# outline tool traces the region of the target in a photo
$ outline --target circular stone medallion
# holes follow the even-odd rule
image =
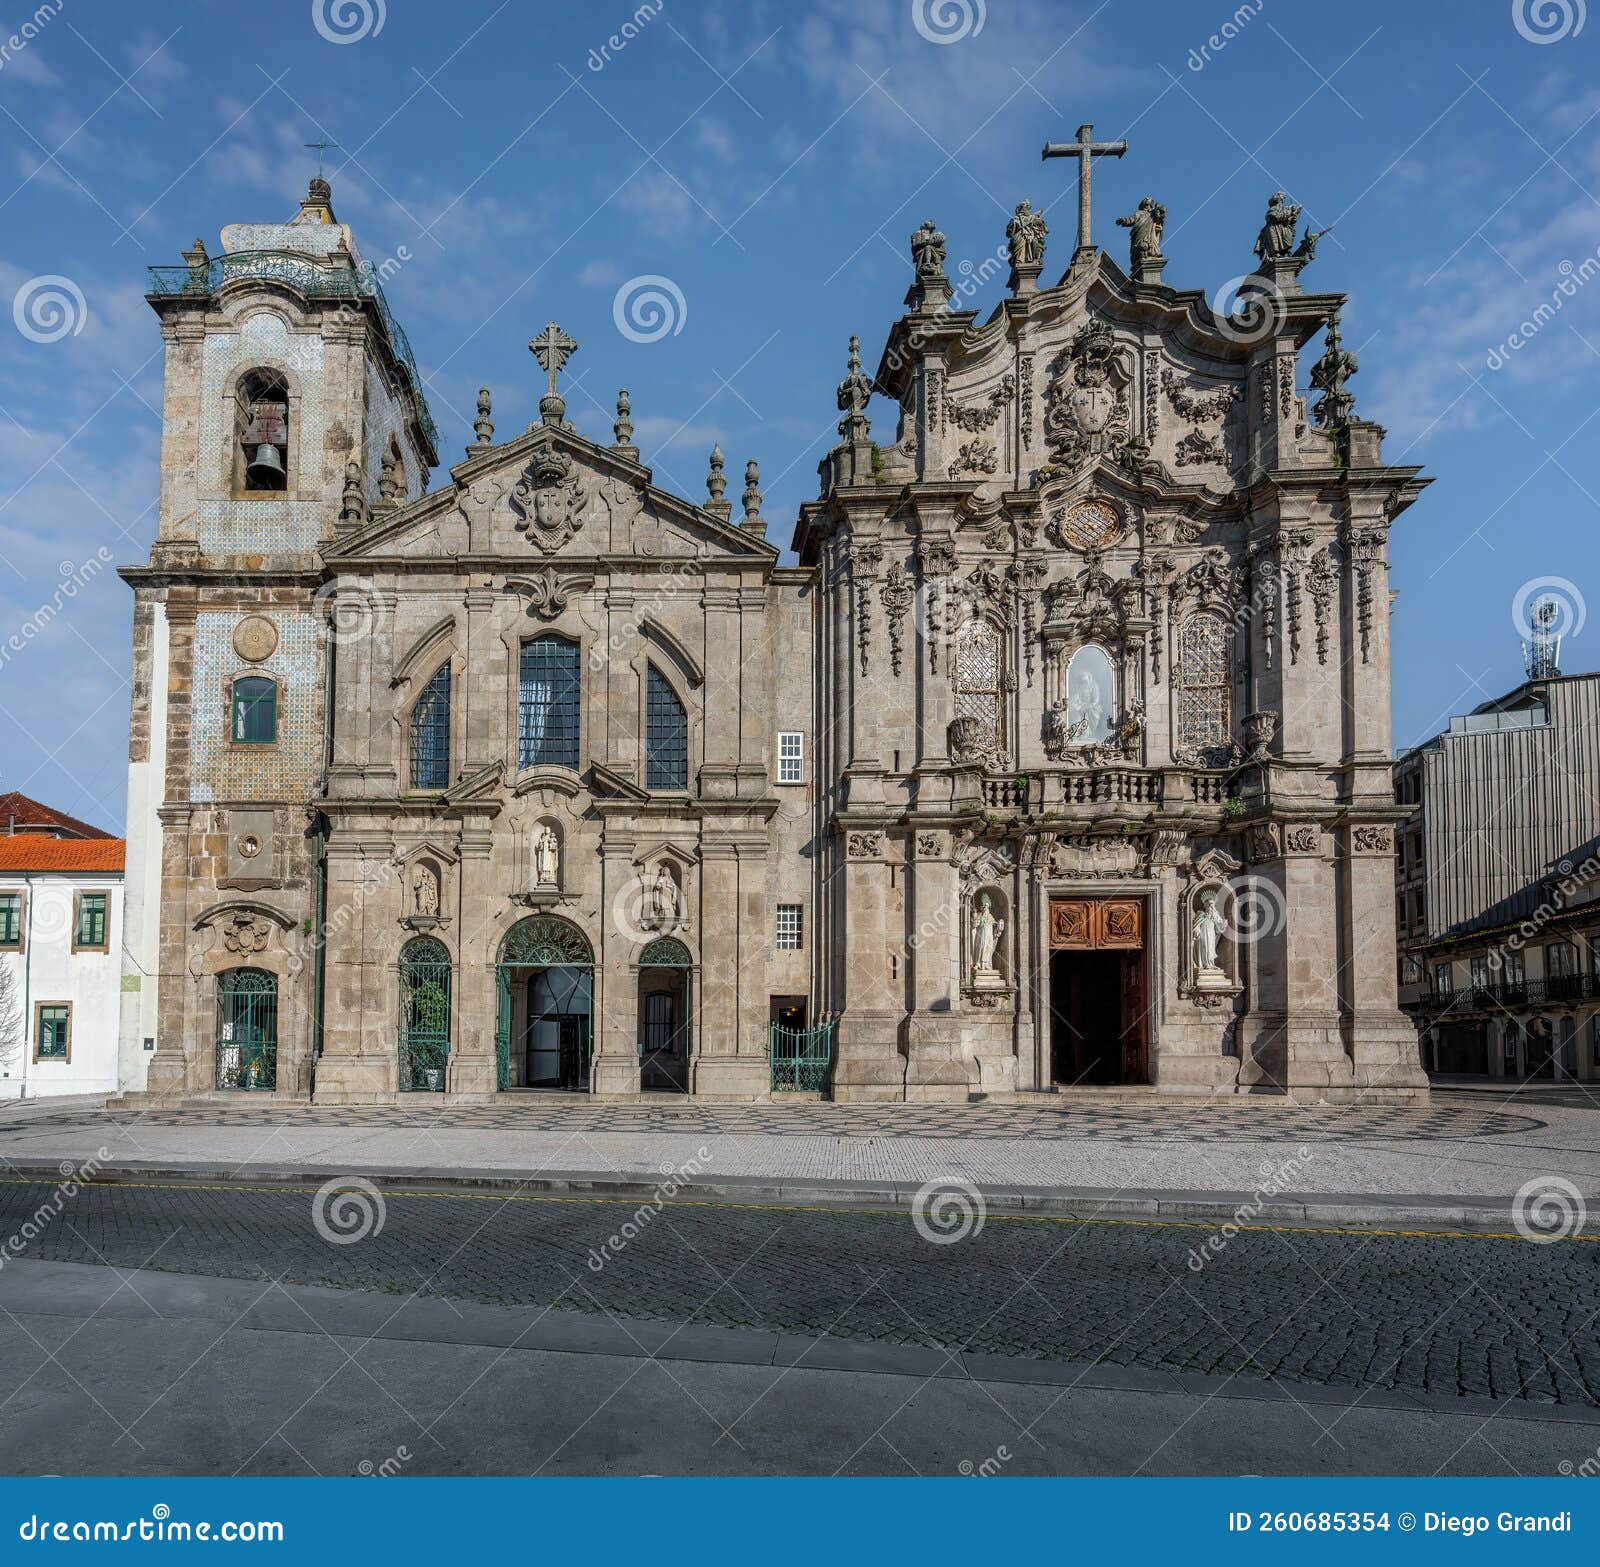
[[[244,660],[257,663],[266,660],[276,651],[279,639],[277,627],[271,619],[260,615],[250,615],[239,621],[235,627],[232,640],[235,652]]]

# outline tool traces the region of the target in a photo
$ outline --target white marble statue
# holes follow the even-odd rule
[[[674,927],[677,922],[678,886],[667,866],[662,864],[647,892],[646,910],[651,928],[661,929]]]
[[[1197,975],[1215,975],[1221,973],[1218,961],[1219,942],[1226,928],[1226,922],[1218,906],[1218,897],[1216,891],[1207,891],[1201,895],[1199,910],[1194,920],[1192,935],[1193,954]]]
[[[974,985],[988,981],[991,985],[999,977],[993,961],[1005,923],[994,916],[991,897],[986,891],[978,895],[971,923],[971,954]]]
[[[534,852],[536,883],[541,886],[555,886],[559,884],[559,842],[552,827],[545,825],[535,841]]]
[[[413,893],[413,911],[415,915],[430,918],[437,916],[439,911],[439,889],[438,878],[432,867],[423,861],[414,866],[412,875]]]

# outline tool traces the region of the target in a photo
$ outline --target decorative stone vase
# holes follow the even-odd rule
[[[947,739],[950,755],[958,762],[980,762],[992,748],[992,738],[989,727],[979,715],[966,714],[955,717],[948,726]]]
[[[1278,715],[1272,709],[1247,714],[1243,720],[1250,760],[1261,760],[1267,757],[1277,729]]]

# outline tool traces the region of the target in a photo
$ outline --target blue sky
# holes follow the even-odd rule
[[[992,256],[1019,198],[1044,207],[1053,227],[1047,278],[1066,265],[1074,219],[1073,170],[1037,153],[1087,120],[1131,151],[1096,168],[1097,239],[1125,255],[1114,219],[1149,191],[1167,206],[1167,281],[1214,292],[1246,270],[1267,195],[1284,186],[1326,238],[1306,284],[1350,293],[1345,342],[1359,354],[1358,410],[1389,427],[1388,460],[1421,463],[1437,480],[1393,533],[1395,737],[1408,744],[1521,677],[1514,604],[1527,581],[1556,577],[1574,627],[1596,591],[1600,386],[1600,20],[1579,0],[1308,4],[1045,0],[727,0],[633,4],[424,4],[394,0],[286,0],[282,5],[66,3],[53,15],[0,9],[0,39],[37,15],[33,36],[0,46],[0,453],[0,782],[114,827],[123,813],[131,597],[110,566],[145,559],[155,529],[162,357],[142,271],[232,221],[279,221],[293,212],[325,136],[336,208],[370,259],[396,261],[386,288],[420,361],[448,465],[463,454],[480,383],[491,385],[502,438],[534,418],[539,382],[526,340],[553,317],[581,342],[566,387],[571,418],[607,440],[616,387],[631,388],[637,441],[660,482],[700,498],[712,441],[723,444],[734,498],[748,457],[761,460],[770,530],[785,544],[838,418],[832,400],[852,331],[872,365],[910,277],[906,236],[928,216],[944,229],[957,279]],[[616,325],[618,290],[641,276],[669,279],[684,305],[659,341],[633,342]],[[1563,668],[1595,667],[1600,625],[1567,639]],[[1003,288],[1003,272],[974,301],[986,315]]]

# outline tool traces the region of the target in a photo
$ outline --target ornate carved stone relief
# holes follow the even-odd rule
[[[1046,443],[1055,462],[1074,469],[1103,454],[1125,462],[1130,455],[1130,423],[1126,376],[1113,333],[1105,324],[1096,320],[1079,331],[1068,350],[1056,357],[1045,399],[1044,431]]]
[[[906,569],[897,561],[890,564],[880,595],[880,600],[885,608],[888,628],[891,667],[895,677],[902,673],[902,626],[904,617],[913,600],[913,590]]]
[[[587,488],[566,454],[548,445],[537,452],[511,492],[510,501],[520,518],[515,527],[546,553],[553,553],[566,545],[582,525],[582,511],[587,499]]]

